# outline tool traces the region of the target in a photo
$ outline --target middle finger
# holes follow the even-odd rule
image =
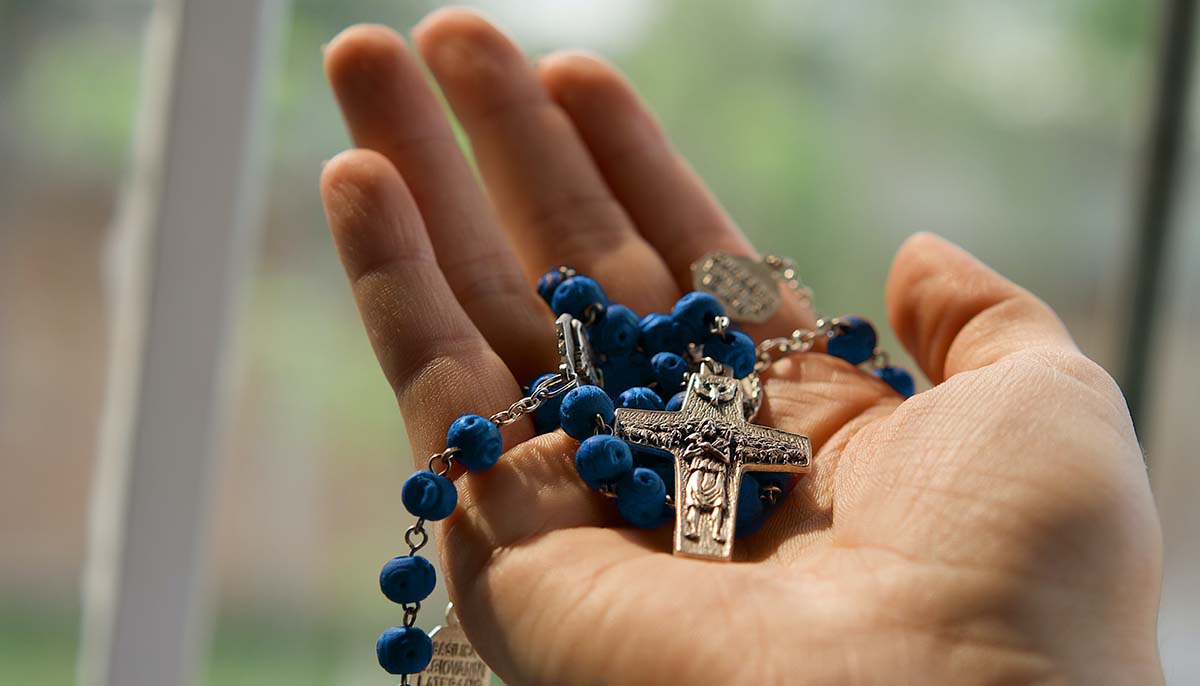
[[[530,280],[557,264],[566,262],[600,281],[613,298],[642,313],[668,308],[678,294],[671,272],[650,245],[637,233],[625,212],[610,191],[566,114],[551,100],[522,53],[501,32],[479,16],[459,9],[434,13],[417,28],[414,40],[470,138],[480,171],[507,230],[515,242]]]

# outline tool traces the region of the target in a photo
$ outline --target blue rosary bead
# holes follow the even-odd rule
[[[534,411],[532,416],[536,432],[540,434],[552,432],[560,427],[559,411],[563,397],[559,395],[548,398]],[[547,379],[559,376],[556,374],[545,374],[536,378],[529,386],[529,391]]]
[[[643,353],[636,350],[626,355],[618,356],[612,356],[598,364],[603,376],[603,386],[611,398],[616,399],[621,393],[630,388],[644,385],[653,378],[649,362]]]
[[[663,479],[653,470],[639,467],[635,469],[617,484],[617,509],[626,521],[639,528],[656,528],[667,521],[669,513],[665,505],[666,489]]]
[[[649,469],[657,473],[663,481],[667,493],[675,493],[675,464],[674,457],[670,453],[645,446],[630,444],[635,466]]]
[[[497,461],[502,451],[503,441],[498,427],[486,418],[478,415],[462,415],[453,422],[447,433],[447,445],[460,451],[455,459],[472,471],[483,471],[493,466]]]
[[[661,352],[669,352],[680,353],[686,349],[686,343],[683,333],[670,315],[659,313],[651,313],[642,318],[639,324],[641,336],[641,344],[644,350],[651,355]]]
[[[383,632],[377,642],[377,656],[379,663],[384,670],[393,675],[413,674],[421,672],[431,662],[433,651],[432,642],[429,636],[420,628],[414,627],[392,627]]]
[[[688,370],[688,363],[679,355],[668,352],[662,352],[654,355],[651,359],[651,366],[656,380],[661,391],[665,393],[674,393],[681,388]]]
[[[549,306],[552,302],[554,293],[558,286],[566,279],[574,275],[574,270],[564,265],[560,265],[542,274],[537,283],[536,288],[538,294]]]
[[[668,411],[679,411],[682,407],[686,394],[683,390],[674,394],[666,403],[664,409]]]
[[[735,378],[743,378],[753,372],[757,359],[757,349],[752,339],[746,334],[740,331],[727,331],[724,336],[713,336],[704,343],[704,353],[717,361],[732,367]]]
[[[582,442],[575,456],[575,465],[582,480],[592,489],[618,482],[633,469],[633,457],[629,446],[625,441],[610,435],[601,434],[590,437]]]
[[[401,489],[401,499],[404,506],[413,516],[432,521],[442,520],[450,515],[455,509],[458,499],[456,487],[449,479],[427,470],[416,471],[406,479]]]
[[[874,328],[869,321],[861,317],[856,316],[840,317],[838,323],[832,330],[827,345],[828,354],[838,357],[855,366],[872,358],[877,344],[877,335]]]
[[[656,392],[649,388],[640,386],[627,389],[619,395],[617,403],[619,407],[626,408],[653,410],[661,410],[665,408],[662,400]]]
[[[420,602],[431,594],[436,584],[436,572],[433,566],[426,558],[416,555],[392,557],[381,569],[379,580],[381,590],[388,599],[397,604]]]
[[[564,396],[560,409],[561,425],[568,435],[581,441],[595,434],[598,428],[596,419],[598,415],[606,425],[611,426],[614,419],[614,404],[605,391],[596,386],[586,385],[573,389]]]
[[[693,291],[683,296],[674,306],[671,317],[683,333],[686,342],[701,342],[710,335],[710,328],[715,318],[725,314],[723,307],[713,295],[697,291]]]
[[[662,487],[668,493],[674,495],[674,459],[667,455],[667,459],[653,459],[653,461],[649,461],[643,466],[657,474],[662,481]]]
[[[887,366],[874,370],[874,374],[885,382],[904,398],[910,398],[915,392],[915,383],[911,374],[906,370],[900,367],[894,366]]]
[[[556,315],[569,314],[582,321],[587,322],[601,315],[610,304],[603,290],[595,280],[585,276],[574,276],[565,280],[557,286],[552,297],[551,306]]]
[[[761,488],[759,482],[754,479],[743,478],[739,487],[738,504],[735,519],[735,537],[740,538],[750,535],[759,529],[766,519],[764,507],[760,498]]]
[[[634,311],[622,305],[615,304],[608,307],[604,317],[592,327],[590,340],[594,351],[604,355],[625,355],[633,351],[637,344],[640,334],[638,317]]]

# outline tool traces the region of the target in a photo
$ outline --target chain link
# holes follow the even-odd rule
[[[871,360],[871,367],[874,371],[890,365],[890,357],[886,350],[877,349],[874,354]]]
[[[424,518],[418,518],[415,523],[406,530],[404,536],[404,541],[410,548],[409,556],[413,555],[427,544],[429,539],[429,533],[423,528],[426,521]],[[419,542],[414,542],[414,536],[419,535],[420,537]]]
[[[836,318],[822,318],[817,319],[812,329],[796,329],[789,336],[766,339],[758,345],[757,360],[754,368],[756,372],[764,371],[781,358],[787,355],[811,351],[819,338],[826,337],[841,322]]]
[[[562,394],[576,387],[577,381],[568,380],[562,373],[547,378],[540,382],[531,390],[530,395],[522,398],[513,403],[510,407],[491,416],[489,420],[498,426],[504,426],[515,422],[521,417],[536,410],[547,400]]]
[[[461,452],[461,448],[452,446],[441,452],[433,455],[427,460],[427,470],[432,472],[440,476],[446,476],[451,469],[455,457]],[[440,464],[440,466],[434,466]]]
[[[420,601],[412,603],[406,603],[402,605],[404,613],[403,618],[403,626],[408,627],[412,627],[415,623],[419,611],[421,606]]]
[[[732,326],[732,320],[727,316],[722,315],[715,317],[709,328],[710,333],[723,337]]]
[[[769,507],[775,505],[782,494],[782,489],[776,486],[771,485],[762,487],[759,497],[763,504]]]

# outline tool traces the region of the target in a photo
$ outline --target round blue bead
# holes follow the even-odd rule
[[[752,372],[757,359],[757,349],[752,339],[746,334],[740,331],[727,331],[724,337],[718,336],[712,336],[704,343],[704,354],[709,356],[716,360],[733,368],[735,378],[743,378]]]
[[[894,366],[885,366],[872,372],[878,377],[884,381],[898,393],[905,398],[911,397],[915,392],[915,383],[911,374],[906,370],[900,367]]]
[[[838,357],[854,365],[860,364],[872,358],[877,344],[877,335],[871,323],[862,317],[855,316],[841,317],[838,324],[833,329],[827,344],[827,352],[831,355]]]
[[[434,567],[426,558],[417,555],[393,557],[382,568],[379,578],[380,587],[384,595],[393,602],[400,604],[422,601],[431,594],[436,584],[436,573]]]
[[[664,409],[668,411],[679,411],[682,407],[686,394],[683,390],[674,394],[667,402]]]
[[[603,374],[603,383],[604,389],[614,401],[624,391],[637,386],[642,386],[653,378],[649,363],[644,354],[638,351],[634,351],[626,355],[612,356],[598,365]]]
[[[582,442],[575,456],[575,465],[582,480],[591,488],[598,488],[604,485],[616,483],[626,476],[633,468],[632,451],[625,441],[610,435],[595,435]]]
[[[483,471],[493,466],[497,461],[502,451],[503,441],[499,428],[488,419],[478,415],[462,415],[452,423],[447,434],[447,446],[461,449],[455,459],[471,471]]]
[[[456,487],[449,479],[427,470],[416,471],[406,479],[401,489],[401,500],[406,509],[414,516],[433,521],[441,520],[449,516],[455,509],[458,498]]]
[[[563,395],[558,395],[546,399],[532,414],[536,432],[540,434],[552,432],[560,427],[559,412]],[[557,374],[545,374],[536,378],[528,386],[529,391],[548,378],[557,377]]]
[[[669,513],[665,503],[666,489],[663,479],[655,471],[645,468],[636,468],[617,484],[617,509],[626,521],[639,528],[654,528],[664,523],[668,518]]]
[[[743,478],[739,488],[738,503],[735,520],[735,536],[740,537],[751,534],[759,528],[765,519],[764,507],[760,497],[760,486],[757,480]]]
[[[725,315],[723,307],[717,299],[711,294],[697,291],[693,291],[683,296],[674,306],[671,317],[681,330],[686,342],[700,342],[711,335],[710,327],[716,317]]]
[[[433,649],[431,639],[422,629],[415,627],[392,627],[383,632],[377,642],[377,657],[380,665],[384,670],[393,675],[413,674],[423,671],[432,659]]]
[[[569,278],[568,274],[572,274],[574,270],[565,266],[559,266],[545,272],[539,279],[536,286],[536,289],[539,295],[549,306],[552,302],[553,295],[557,288],[565,279]]]
[[[555,289],[551,303],[552,309],[556,315],[569,314],[580,320],[588,321],[588,309],[598,308],[602,311],[608,307],[609,302],[603,290],[595,280],[585,276],[575,276],[565,280]]]
[[[655,378],[662,392],[667,393],[674,393],[682,387],[685,377],[689,370],[687,362],[679,355],[667,352],[663,352],[654,355],[651,359],[651,365]]]
[[[591,330],[590,341],[594,351],[604,355],[625,355],[633,351],[637,344],[639,336],[638,319],[636,313],[627,307],[615,303],[607,308],[604,318],[594,325]]]
[[[626,390],[619,395],[617,403],[619,407],[650,410],[663,410],[663,401],[656,392],[651,389],[646,387],[638,386]]]
[[[605,391],[596,386],[586,385],[571,390],[564,396],[560,409],[561,425],[568,435],[581,441],[595,434],[597,429],[596,416],[599,415],[606,425],[612,426],[614,415],[614,404]]]
[[[642,467],[650,469],[658,474],[663,481],[667,493],[675,493],[675,465],[674,458],[670,453],[657,449],[634,444],[630,444],[635,467]]]
[[[651,313],[642,318],[639,324],[641,335],[640,339],[642,347],[647,353],[652,355],[661,352],[681,353],[687,348],[683,333],[670,315],[659,313]]]

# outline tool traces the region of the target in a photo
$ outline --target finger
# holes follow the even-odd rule
[[[472,171],[464,157],[445,114],[414,56],[407,50],[401,37],[389,28],[375,25],[358,25],[345,30],[330,43],[325,52],[325,69],[356,145],[383,153],[404,179],[423,218],[443,275],[460,303],[493,349],[507,362],[519,381],[553,369],[557,362],[549,314],[529,285],[507,238],[500,229]]]
[[[472,413],[489,416],[521,397],[516,381],[461,308],[439,270],[412,197],[388,161],[374,151],[352,150],[335,157],[323,170],[321,185],[329,224],[379,360],[398,397],[418,466],[423,465],[424,456],[444,449],[447,427],[461,414]],[[467,554],[487,558],[498,546],[561,527],[610,524],[616,518],[612,505],[586,488],[575,473],[571,456],[576,444],[559,431],[531,440],[532,428],[525,419],[503,429],[506,446],[514,446],[488,471],[459,475],[460,506],[445,525],[472,534],[462,537],[471,547]]]
[[[539,61],[540,78],[555,101],[570,118],[609,187],[642,234],[665,260],[681,290],[692,290],[691,265],[706,253],[717,251],[756,257],[755,249],[688,164],[673,147],[654,116],[626,79],[613,67],[595,56],[577,52],[562,52]],[[812,316],[790,292],[774,325],[792,328],[812,322]]]
[[[909,238],[899,250],[893,264],[886,289],[889,318],[899,338],[931,381],[936,384],[958,373],[983,367],[1013,353],[1041,346],[1075,351],[1075,345],[1063,324],[1049,307],[1035,296],[1004,278],[958,247],[932,234],[922,233]]]
[[[445,448],[445,430],[456,417],[467,412],[488,415],[521,397],[517,382],[457,302],[439,267],[412,196],[391,164],[377,152],[353,149],[337,156],[324,167],[320,184],[328,222],[377,357],[398,399],[417,458]],[[533,432],[526,421],[507,432],[510,445],[525,439]]]
[[[667,307],[677,295],[675,285],[662,261],[636,231],[597,171],[568,118],[549,98],[523,54],[498,30],[476,14],[461,10],[442,10],[431,15],[414,32],[416,44],[470,138],[478,166],[506,229],[514,240],[530,279],[558,263],[567,263],[600,280],[612,297],[640,312]]]

